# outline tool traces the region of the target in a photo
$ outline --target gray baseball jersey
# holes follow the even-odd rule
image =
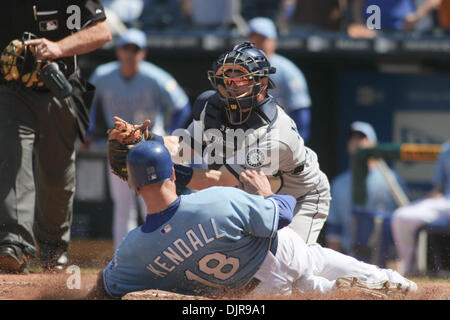
[[[202,149],[194,148],[197,153],[201,150],[201,157],[210,165],[223,165],[236,176],[246,169],[261,169],[269,178],[273,191],[282,194],[290,194],[296,197],[297,201],[294,219],[290,226],[308,243],[315,243],[328,213],[330,198],[330,187],[327,177],[320,169],[316,153],[305,145],[297,130],[296,124],[270,96],[262,103],[258,107],[255,117],[259,114],[262,120],[252,119],[239,127],[227,126],[223,114],[220,100],[214,92],[207,91],[199,97],[194,104],[194,119],[188,128],[191,138],[191,145],[202,145]]]

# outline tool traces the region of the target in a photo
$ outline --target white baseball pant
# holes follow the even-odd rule
[[[410,272],[412,268],[412,261],[415,249],[416,233],[419,228],[424,225],[440,219],[450,218],[450,198],[431,198],[412,202],[410,205],[398,208],[393,214],[391,226],[395,244],[402,268],[401,272],[406,273]]]
[[[123,238],[126,236],[128,232],[137,227],[137,219],[138,209],[137,204],[139,201],[141,215],[145,220],[145,204],[141,197],[136,197],[129,187],[127,182],[122,180],[110,171],[109,174],[109,181],[110,193],[113,203],[113,238],[114,250],[116,250]]]
[[[332,290],[337,279],[343,276],[352,276],[357,278],[362,281],[373,284],[388,280],[404,285],[408,285],[409,281],[393,270],[387,269],[382,269],[374,265],[368,264],[328,248],[321,247],[319,244],[306,244],[300,236],[290,228],[286,227],[278,231],[278,246],[275,256],[270,251],[255,277],[262,282],[255,289],[251,294],[260,295],[276,292],[283,294],[291,294],[294,289],[303,292],[313,291],[323,293],[327,293]]]
[[[329,209],[331,198],[329,181],[325,174],[320,173],[316,187],[299,199],[297,199],[297,203],[294,212],[294,217],[288,227],[292,229],[308,244],[316,243],[322,229],[328,216]]]

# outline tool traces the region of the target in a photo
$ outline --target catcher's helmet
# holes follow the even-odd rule
[[[140,187],[164,181],[171,177],[173,165],[170,154],[166,147],[160,142],[150,140],[138,144],[130,150],[127,157],[128,184],[133,191],[137,192]]]
[[[236,46],[230,51],[223,54],[213,63],[212,70],[208,71],[208,78],[212,86],[219,94],[221,100],[225,102],[225,108],[228,119],[232,125],[238,125],[247,121],[251,115],[252,109],[258,105],[257,97],[261,92],[263,88],[261,83],[261,79],[275,73],[276,69],[270,65],[270,63],[262,50],[254,48],[254,44],[247,41]],[[268,89],[272,89],[276,86],[269,77],[268,82]]]

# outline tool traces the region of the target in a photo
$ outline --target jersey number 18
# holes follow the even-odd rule
[[[234,275],[237,271],[239,267],[239,259],[232,257],[227,257],[226,255],[219,253],[212,253],[214,254],[209,254],[200,259],[198,264],[199,270],[203,272],[208,275],[212,275],[216,278],[220,280],[225,280],[229,278]],[[186,270],[185,273],[187,279],[197,281],[203,284],[208,286],[220,288],[222,286],[211,282],[190,271],[191,270]],[[224,270],[226,266],[232,266],[225,269],[228,269],[225,272]]]

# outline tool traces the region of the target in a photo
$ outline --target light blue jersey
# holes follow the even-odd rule
[[[275,53],[270,59],[270,64],[276,68],[275,74],[271,74],[270,77],[276,85],[276,88],[269,91],[270,95],[272,95],[280,105],[284,107],[287,113],[303,108],[307,108],[311,106],[311,101],[306,80],[300,69],[292,62],[286,58]]]
[[[345,252],[349,252],[352,245],[352,227],[351,223],[352,213],[352,175],[349,169],[336,177],[331,184],[331,193],[332,197],[329,214],[327,221],[327,239],[339,239]],[[384,178],[380,171],[374,168],[369,170],[366,180],[367,192],[367,199],[365,209],[372,211],[382,211],[390,213],[394,211],[398,206],[394,199]],[[394,171],[394,175],[399,182],[403,189],[405,189],[404,183]]]
[[[444,196],[450,199],[450,148],[444,148],[443,146],[443,150],[439,156],[437,160],[433,178],[432,183],[436,186],[440,186],[443,190]]]
[[[133,230],[125,237],[111,261],[103,271],[104,286],[109,295],[119,297],[129,292],[153,289],[157,289],[193,295],[221,293],[226,289],[238,289],[249,282],[265,259],[277,231],[278,223],[278,207],[273,199],[265,199],[261,196],[251,195],[236,188],[226,187],[213,187],[188,195],[182,195],[165,210],[155,215],[148,215],[144,225]],[[152,221],[163,219],[164,223],[158,223],[152,228]]]
[[[117,116],[131,123],[141,123],[148,119],[152,120],[151,130],[156,133],[161,135],[165,133],[164,129],[168,126],[173,114],[184,107],[189,103],[188,97],[173,77],[165,71],[155,65],[145,61],[140,62],[138,72],[132,79],[125,79],[120,72],[120,63],[116,61],[99,66],[93,73],[90,80],[97,88],[91,112],[92,118],[90,132],[92,132],[95,121],[95,114],[99,103],[101,103],[106,123],[110,129],[114,124],[113,116]]]

